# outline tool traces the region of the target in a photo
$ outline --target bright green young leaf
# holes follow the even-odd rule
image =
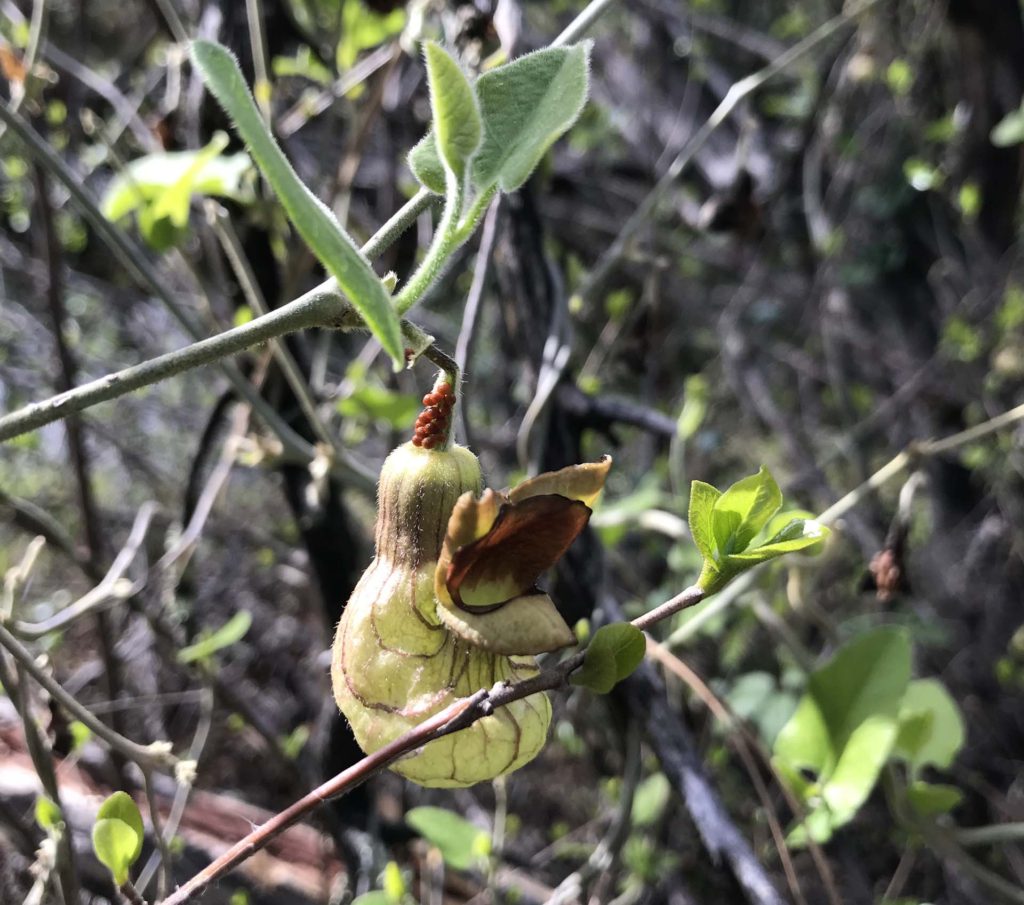
[[[632,805],[632,824],[637,827],[648,827],[653,825],[659,820],[667,805],[671,794],[671,787],[664,773],[659,772],[653,774],[645,779],[637,786]]]
[[[436,43],[428,42],[424,45],[433,119],[433,130],[439,154],[461,183],[464,179],[466,166],[480,145],[482,134],[482,123],[473,88],[456,60]]]
[[[907,797],[914,810],[921,816],[929,817],[951,812],[963,799],[963,794],[959,788],[946,784],[933,784],[922,781],[918,781],[910,785],[907,790]]]
[[[1008,147],[1018,144],[1024,143],[1024,102],[1019,109],[1012,111],[993,128],[990,137],[992,144],[998,147]]]
[[[505,192],[513,192],[523,184],[548,149],[574,122],[585,104],[588,88],[589,43],[566,48],[549,48],[527,55],[481,75],[474,85],[483,124],[483,142],[473,159],[471,170],[472,184],[480,192],[496,184]],[[409,164],[418,181],[433,192],[443,194],[446,188],[443,166],[432,131],[413,148],[409,155]]]
[[[92,831],[92,839],[94,851],[98,859],[110,872],[116,885],[121,886],[128,880],[130,867],[134,862],[131,852],[136,848],[139,842],[139,837],[129,825],[118,819],[103,819],[96,822]]]
[[[677,420],[677,435],[679,439],[685,441],[692,437],[700,427],[706,415],[708,398],[708,381],[702,374],[695,374],[687,378],[684,385],[684,402]]]
[[[719,551],[725,555],[744,552],[750,543],[782,505],[782,494],[776,482],[763,465],[758,473],[738,481],[721,494],[715,503],[712,524]]]
[[[484,142],[474,159],[473,167],[475,184],[484,188],[497,183],[504,192],[513,192],[524,183],[547,150],[575,121],[582,110],[587,98],[590,43],[586,42],[567,48],[550,48],[537,51],[481,75],[475,86],[485,124]]]
[[[140,855],[144,839],[144,828],[140,812],[130,796],[120,790],[108,797],[100,806],[92,833],[93,847],[97,857],[110,871],[117,886],[127,882],[129,869]]]
[[[205,41],[194,41],[191,46],[193,58],[209,89],[229,115],[259,168],[278,196],[293,225],[363,318],[367,326],[393,360],[396,368],[404,367],[404,355],[399,320],[388,294],[367,260],[340,226],[329,209],[302,183],[269,132],[246,85],[236,60],[227,49],[218,44]]]
[[[57,828],[63,819],[60,808],[47,796],[41,794],[36,797],[34,812],[35,820],[38,826],[45,831],[49,832]]]
[[[826,527],[814,519],[793,519],[789,524],[764,543],[737,554],[731,555],[725,558],[728,564],[742,565],[743,568],[792,552],[819,549],[829,533]]]
[[[407,892],[405,880],[398,864],[394,861],[389,861],[385,867],[382,880],[382,884],[383,890],[393,903],[400,903]]]
[[[482,858],[482,852],[486,847],[479,838],[489,841],[488,834],[454,812],[439,807],[416,807],[406,813],[406,823],[439,850],[446,864],[456,870],[467,870],[477,866]]]
[[[600,694],[607,694],[620,681],[632,673],[640,664],[644,658],[646,650],[646,641],[642,632],[628,623],[621,622],[604,626],[597,630],[586,649],[584,663],[571,677],[572,684],[586,687]]]
[[[944,769],[948,768],[963,745],[965,737],[964,723],[959,708],[940,681],[932,679],[923,679],[911,682],[901,703],[899,713],[899,731],[894,750],[895,755],[907,761],[914,774],[929,765]]]
[[[136,860],[141,852],[145,832],[141,814],[134,800],[126,793],[122,791],[117,791],[104,800],[97,813],[97,820],[113,819],[122,821],[135,833],[138,839],[137,846],[131,853],[132,863]]]
[[[774,744],[773,761],[789,777],[806,770],[816,775],[816,782],[802,791],[813,798],[817,809],[827,813],[827,819],[818,816],[810,825],[816,838],[824,842],[823,828],[833,829],[849,821],[870,794],[897,738],[899,708],[910,678],[910,644],[904,631],[892,628],[881,628],[864,634],[843,646],[829,662],[811,675],[806,691],[793,716],[780,732]]]
[[[218,629],[206,637],[180,650],[176,655],[179,662],[185,664],[208,658],[218,651],[234,644],[241,640],[250,629],[252,622],[251,614],[247,611],[243,610],[238,612]]]
[[[217,132],[207,146],[198,152],[190,165],[172,185],[158,198],[153,206],[154,217],[167,217],[175,227],[181,228],[187,225],[192,191],[198,174],[228,146],[228,136],[222,132]]]
[[[219,154],[227,144],[227,135],[219,132],[204,149],[197,151],[156,153],[135,160],[109,184],[101,203],[101,208],[107,218],[116,221],[135,211],[143,238],[155,250],[165,250],[180,241],[186,234],[191,200],[194,195],[227,197],[242,202],[251,201],[254,196],[251,176],[254,171],[248,155],[243,153],[226,156]]]
[[[714,562],[718,552],[713,529],[712,516],[715,504],[722,494],[711,485],[700,481],[692,481],[688,511],[688,522],[692,538],[695,545],[705,559]]]
[[[340,414],[352,418],[371,418],[385,423],[394,428],[402,429],[411,424],[422,407],[420,399],[410,394],[399,393],[375,384],[365,383],[337,403],[337,409]]]
[[[201,195],[224,197],[243,202],[251,200],[254,196],[248,176],[254,171],[248,154],[242,152],[225,156],[206,156],[214,142],[199,151],[163,152],[147,155],[131,162],[109,184],[101,201],[101,210],[107,218],[114,221],[119,220],[138,208],[157,200],[170,188],[180,182],[186,174],[191,174],[191,192]],[[196,163],[205,157],[197,168]]]
[[[355,64],[360,53],[364,50],[376,47],[403,30],[406,20],[406,10],[402,5],[388,12],[379,13],[361,0],[333,0],[333,8],[340,6],[342,15],[340,33],[341,35],[336,54],[336,62],[339,70],[345,72]]]

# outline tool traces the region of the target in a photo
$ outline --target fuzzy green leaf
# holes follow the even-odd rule
[[[514,191],[524,183],[549,147],[574,123],[585,105],[588,90],[589,42],[566,48],[549,48],[532,53],[484,74],[477,80],[476,90],[485,124],[484,141],[474,160],[474,183],[485,188],[496,183],[506,192]]]
[[[646,641],[642,632],[628,623],[622,622],[604,626],[596,632],[586,649],[584,663],[570,678],[573,684],[589,688],[597,693],[606,694],[620,681],[632,673],[644,659],[646,648]]]
[[[584,107],[588,90],[589,42],[567,48],[549,48],[527,55],[481,75],[474,86],[483,126],[483,141],[473,158],[471,170],[472,184],[480,192],[496,184],[505,192],[512,192],[524,183],[548,149],[574,122]],[[408,163],[418,181],[433,192],[443,194],[446,189],[443,164],[432,131],[411,150]]]
[[[433,129],[439,155],[460,181],[464,179],[467,164],[480,145],[482,137],[482,124],[475,94],[471,85],[456,60],[436,43],[428,41],[424,46],[433,118]]]
[[[191,46],[193,58],[209,89],[228,114],[261,171],[276,193],[294,226],[363,318],[367,326],[391,357],[397,370],[405,365],[399,320],[389,296],[368,261],[341,227],[331,212],[300,180],[264,123],[235,59],[227,48],[212,42],[195,40]]]

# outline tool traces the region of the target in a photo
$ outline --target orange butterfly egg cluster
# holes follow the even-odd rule
[[[412,442],[415,446],[430,449],[446,443],[450,427],[451,415],[455,401],[455,394],[450,384],[444,383],[423,397],[424,410],[419,415],[415,424]]]

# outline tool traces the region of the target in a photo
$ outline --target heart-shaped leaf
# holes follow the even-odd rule
[[[584,663],[570,678],[573,684],[589,688],[597,693],[606,694],[620,681],[632,673],[644,659],[646,648],[646,641],[642,632],[631,624],[623,622],[604,626],[597,631],[586,649]]]
[[[121,886],[128,880],[129,870],[141,853],[144,837],[144,828],[140,812],[131,797],[123,792],[116,792],[103,802],[98,811],[92,834],[93,847],[97,857],[110,871],[116,885]]]
[[[583,109],[588,91],[589,42],[570,47],[548,48],[525,56],[481,75],[474,85],[483,125],[483,140],[473,159],[471,173],[473,186],[480,192],[497,185],[505,192],[513,192],[525,182],[551,144],[569,128]],[[446,188],[444,169],[433,134],[429,134],[410,151],[409,164],[416,178],[431,191],[442,195]]]

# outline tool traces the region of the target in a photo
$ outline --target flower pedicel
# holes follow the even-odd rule
[[[501,681],[521,681],[538,673],[534,655],[575,644],[574,636],[547,595],[536,587],[537,577],[559,559],[586,524],[611,464],[611,457],[535,477],[504,493],[482,489],[480,465],[474,454],[448,440],[455,392],[444,376],[426,396],[412,439],[389,454],[380,476],[374,559],[356,586],[337,629],[331,660],[334,694],[364,752],[372,753],[456,700]],[[515,701],[457,733],[437,739],[392,766],[398,772],[421,785],[441,787],[467,786],[515,770],[535,757],[544,744],[552,711],[545,693]]]

